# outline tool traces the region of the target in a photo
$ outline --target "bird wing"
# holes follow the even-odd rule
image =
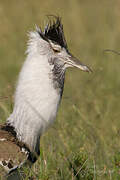
[[[4,176],[13,171],[19,167],[20,167],[25,163],[28,158],[28,153],[29,153],[25,148],[20,146],[16,143],[16,139],[10,132],[3,130],[2,126],[0,126],[0,175],[1,177]]]

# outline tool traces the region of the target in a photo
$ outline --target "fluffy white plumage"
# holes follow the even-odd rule
[[[8,123],[10,123],[15,129],[19,140],[29,145],[30,150],[33,151],[38,151],[39,147],[39,140],[41,135],[54,120],[56,117],[56,115],[60,101],[60,95],[56,89],[53,86],[52,77],[51,79],[52,73],[52,65],[49,64],[48,60],[52,53],[49,46],[47,42],[46,42],[41,38],[37,32],[32,32],[31,34],[30,32],[30,37],[27,52],[28,54],[25,62],[20,73],[16,91],[15,96],[15,101],[14,110],[10,117],[8,119]]]

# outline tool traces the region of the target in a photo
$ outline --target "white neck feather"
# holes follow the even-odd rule
[[[30,34],[30,38],[27,52],[28,54],[25,62],[20,73],[16,90],[15,97],[15,102],[13,112],[8,119],[8,123],[9,123],[14,127],[17,134],[18,139],[23,142],[27,144],[31,151],[36,151],[37,153],[39,149],[39,145],[40,137],[42,134],[47,128],[54,120],[56,117],[56,115],[58,108],[60,100],[60,95],[56,89],[54,88],[52,80],[52,65],[50,65],[48,61],[49,55],[50,54],[44,53],[43,53],[45,43],[41,42],[44,41],[39,37],[37,32],[33,32]]]

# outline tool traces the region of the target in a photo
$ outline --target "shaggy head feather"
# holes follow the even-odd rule
[[[37,31],[42,38],[47,41],[51,40],[53,43],[56,43],[62,47],[64,47],[67,51],[67,45],[64,34],[62,22],[61,24],[61,18],[59,17],[55,17],[55,20],[51,21],[51,19],[49,22],[46,26],[43,32],[42,31],[38,29]]]

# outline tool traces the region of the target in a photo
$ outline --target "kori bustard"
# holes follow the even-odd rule
[[[65,72],[68,67],[74,67],[78,68],[83,71],[87,72],[91,72],[90,68],[83,64],[69,52],[67,44],[64,35],[63,26],[59,17],[57,17],[53,20],[50,20],[48,24],[45,26],[44,31],[37,27],[35,31],[29,33],[29,38],[27,50],[27,56],[19,75],[15,94],[14,99],[14,106],[12,114],[10,115],[5,124],[0,126],[0,171],[1,177],[7,176],[8,179],[19,179],[21,175],[15,172],[22,168],[22,166],[29,164],[30,166],[36,161],[39,156],[40,152],[40,138],[43,133],[55,120],[58,109],[62,96],[64,85]]]

